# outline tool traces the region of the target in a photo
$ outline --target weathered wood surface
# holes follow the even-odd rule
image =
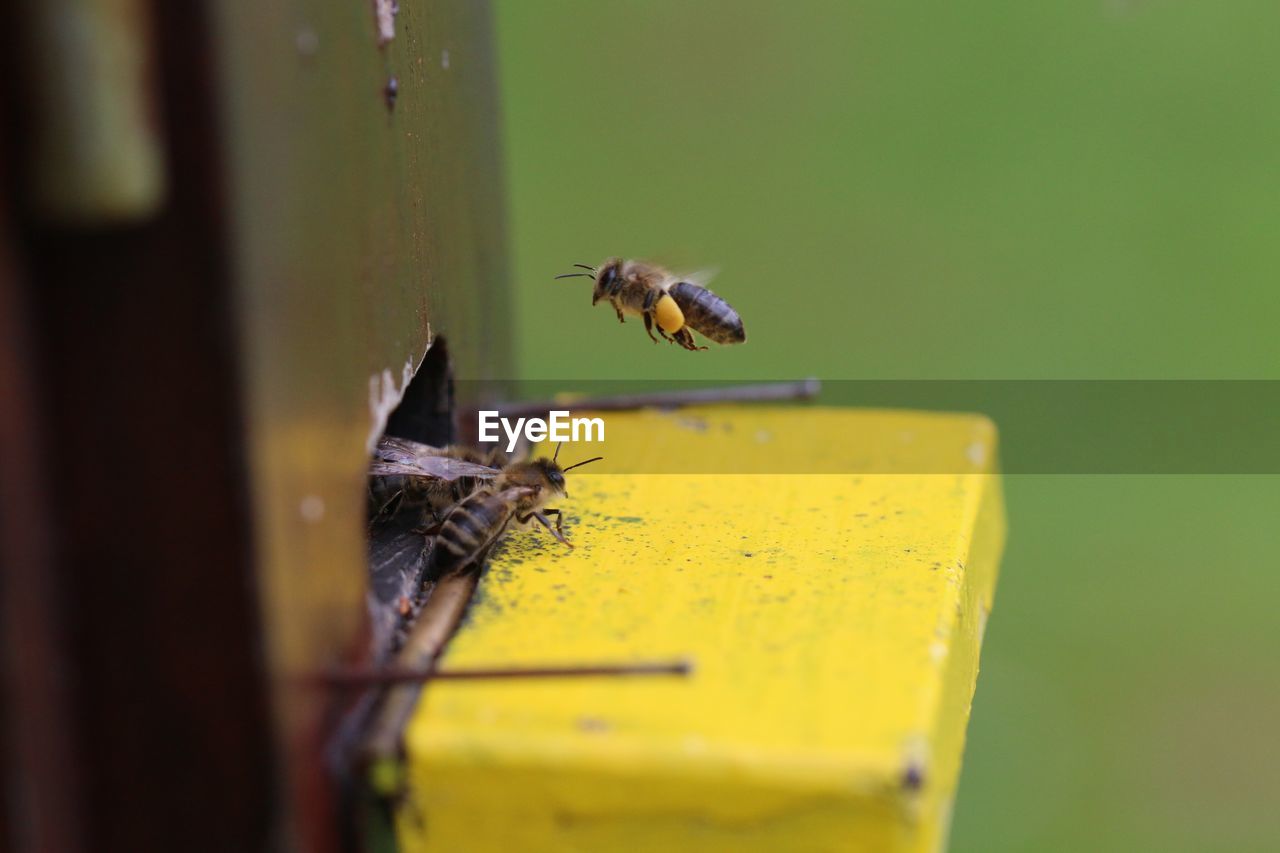
[[[233,278],[236,285],[250,479],[268,670],[274,678],[277,728],[289,744],[286,777],[295,830],[323,835],[329,828],[319,814],[331,807],[318,774],[316,742],[327,696],[292,690],[291,679],[361,653],[369,639],[365,616],[364,482],[368,449],[430,343],[443,334],[460,377],[486,379],[510,375],[497,101],[489,4],[467,0],[400,4],[392,39],[379,38],[372,3],[298,3],[216,7]]]

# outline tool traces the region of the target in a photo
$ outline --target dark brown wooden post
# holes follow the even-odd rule
[[[50,210],[29,176],[51,133],[73,132],[47,123],[60,111],[86,108],[57,86],[29,86],[45,31],[31,3],[5,16],[21,74],[9,74],[3,137],[6,326],[26,333],[2,351],[4,457],[33,463],[4,469],[5,517],[28,521],[2,527],[5,580],[4,629],[21,645],[6,658],[5,764],[20,771],[5,799],[19,805],[2,824],[21,849],[46,849],[50,839],[93,849],[334,849],[336,802],[322,766],[330,697],[298,686],[297,678],[361,653],[365,633],[364,474],[369,444],[435,336],[447,335],[456,372],[469,379],[509,376],[496,88],[489,6],[468,0],[404,4],[380,32],[376,11],[391,4],[304,2],[289,4],[154,4],[135,33],[150,59],[141,83],[160,145],[135,146],[150,162],[145,190],[115,208],[96,197]],[[101,128],[76,125],[74,141],[102,151],[121,143]],[[50,698],[66,719],[51,734],[30,703]],[[19,630],[23,619],[48,627],[36,636]],[[31,676],[56,671],[56,684]]]

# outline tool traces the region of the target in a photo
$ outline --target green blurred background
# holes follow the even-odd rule
[[[1280,378],[1280,287],[1280,6],[1272,2],[1207,3],[1107,0],[1078,3],[982,2],[950,5],[865,2],[498,0],[519,357],[526,379],[1072,379]],[[983,659],[952,838],[952,850],[1280,850],[1280,478],[1269,476],[1057,476],[1012,473],[1007,479],[1011,534]],[[750,343],[695,355],[649,344],[637,321],[620,328],[608,308],[591,309],[586,280],[549,281],[573,262],[595,263],[611,254],[659,259],[681,268],[720,267],[715,286],[742,311]]]

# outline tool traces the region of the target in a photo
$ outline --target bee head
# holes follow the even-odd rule
[[[610,292],[615,285],[620,274],[623,262],[620,258],[610,258],[599,267],[596,277],[592,300],[593,307],[603,298],[607,298]]]
[[[533,460],[523,466],[525,473],[517,473],[513,479],[522,485],[535,486],[553,493],[567,497],[565,471],[602,459],[604,457],[596,457],[562,468],[558,463],[558,455],[561,445],[557,445],[555,453],[551,459],[541,458]]]
[[[564,494],[566,483],[562,468],[553,460],[542,458],[530,462],[531,473],[530,481],[537,481],[537,485],[556,493]]]

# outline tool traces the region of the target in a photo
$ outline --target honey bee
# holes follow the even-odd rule
[[[436,528],[436,538],[428,570],[428,579],[435,579],[454,572],[478,569],[486,552],[514,518],[519,523],[537,521],[566,546],[573,547],[562,532],[563,516],[561,510],[545,507],[555,495],[567,496],[564,473],[603,458],[595,457],[564,468],[558,465],[559,444],[553,457],[510,463],[499,469],[443,454],[441,449],[402,439],[388,437],[380,440],[369,473],[375,477],[402,477],[420,492],[442,489],[442,484],[470,480],[481,483],[449,508]],[[556,518],[553,528],[549,516]],[[413,483],[425,479],[428,483]]]
[[[743,343],[747,338],[740,315],[723,299],[705,287],[706,276],[679,276],[648,262],[610,258],[597,269],[581,263],[573,265],[588,272],[562,274],[554,278],[588,277],[595,281],[592,305],[606,298],[614,308],[620,322],[624,322],[627,314],[642,316],[647,334],[656,343],[652,330],[655,325],[663,338],[688,350],[704,350],[708,347],[696,345],[690,329],[719,344]]]

